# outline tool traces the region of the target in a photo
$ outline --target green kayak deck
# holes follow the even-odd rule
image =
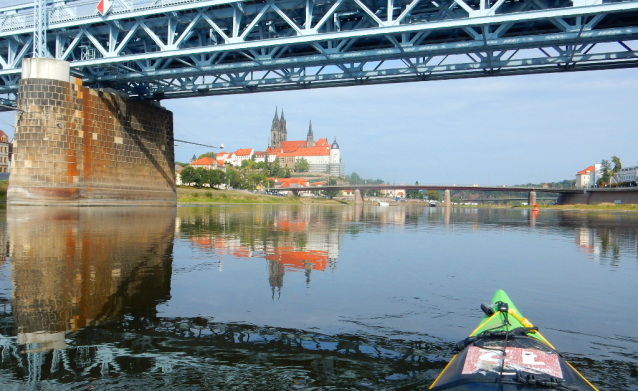
[[[457,343],[456,353],[431,386],[430,390],[470,391],[499,390],[499,391],[564,390],[598,391],[594,386],[564,359],[530,321],[526,319],[503,290],[497,290],[490,305],[481,307],[485,313],[478,327],[464,340]]]

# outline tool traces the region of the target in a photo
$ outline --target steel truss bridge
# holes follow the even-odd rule
[[[115,89],[128,93],[132,98],[156,100],[197,96],[401,82],[634,67],[638,64],[638,1],[606,0],[223,0],[112,0],[113,6],[104,17],[96,10],[97,0],[48,0],[43,10],[30,4],[0,8],[0,103],[15,105],[22,60],[35,52],[71,62],[72,72],[88,86]]]

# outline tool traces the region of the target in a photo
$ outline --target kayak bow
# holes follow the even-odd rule
[[[556,352],[555,348],[542,335],[519,311],[504,291],[498,290],[495,294],[491,305],[480,305],[485,313],[478,327],[464,340],[456,344],[455,355],[430,387],[431,390],[472,391],[477,390],[528,391],[541,389],[548,390],[599,391],[594,386]]]

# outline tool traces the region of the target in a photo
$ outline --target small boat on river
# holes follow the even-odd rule
[[[543,390],[598,391],[595,387],[562,357],[555,349],[528,320],[524,318],[504,291],[498,289],[490,305],[480,305],[485,314],[477,328],[464,340],[457,343],[455,355],[431,386],[429,390],[471,391],[476,390],[522,391]]]

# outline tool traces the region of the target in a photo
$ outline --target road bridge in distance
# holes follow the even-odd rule
[[[363,204],[363,197],[361,191],[374,190],[435,190],[444,191],[444,197],[443,206],[451,206],[451,191],[483,191],[506,192],[528,192],[528,202],[531,206],[537,202],[536,193],[554,193],[558,195],[557,204],[593,204],[606,202],[613,203],[638,204],[638,188],[634,187],[624,188],[564,188],[530,187],[485,186],[445,185],[420,185],[360,185],[338,186],[319,186],[309,189],[305,188],[291,189],[295,193],[302,191],[335,191],[354,190],[355,196],[355,204]]]

